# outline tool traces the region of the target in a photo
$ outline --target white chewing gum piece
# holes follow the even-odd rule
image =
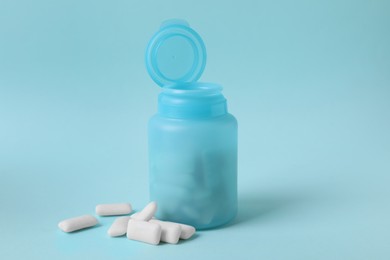
[[[161,221],[156,219],[152,219],[148,222],[153,223],[155,223],[161,226],[161,241],[172,244],[177,244],[179,240],[181,233],[181,228],[179,224],[173,222],[169,222]]]
[[[142,211],[136,213],[138,214],[132,214],[132,218],[137,220],[148,221],[152,218],[157,210],[157,203],[153,201],[146,205]]]
[[[58,226],[62,231],[67,232],[71,232],[90,227],[94,226],[99,223],[98,222],[96,218],[94,216],[90,215],[85,215],[81,216],[67,219],[64,220],[59,223]]]
[[[113,204],[100,204],[96,206],[95,210],[97,215],[102,216],[124,215],[131,213],[132,209],[131,204],[127,203],[115,203]]]
[[[129,221],[131,217],[129,216],[122,216],[124,217],[120,217],[116,218],[108,230],[107,233],[112,237],[122,236],[126,234],[127,230],[128,221]]]
[[[127,238],[133,240],[139,241],[155,245],[159,244],[161,236],[161,228],[159,224],[149,222],[132,219],[131,218],[128,222],[127,231]]]
[[[196,231],[196,229],[192,226],[184,224],[178,223],[179,224],[181,228],[181,232],[180,239],[188,239],[193,236]]]

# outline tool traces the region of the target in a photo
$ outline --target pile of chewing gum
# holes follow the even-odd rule
[[[107,232],[109,236],[113,237],[122,236],[126,234],[128,239],[156,245],[160,244],[160,241],[172,244],[177,244],[180,239],[189,239],[196,231],[194,227],[184,224],[158,220],[154,218],[154,215],[157,210],[157,202],[150,202],[140,211],[131,215],[129,215],[132,211],[132,207],[130,203],[101,204],[97,205],[95,210],[97,215],[102,216],[111,216],[128,215],[116,218],[110,227]],[[58,226],[63,232],[71,232],[87,228],[92,227],[98,224],[98,220],[93,215],[84,215],[82,216],[66,219],[60,222]]]

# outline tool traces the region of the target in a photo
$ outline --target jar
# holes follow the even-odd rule
[[[158,219],[188,224],[200,229],[206,229],[216,227],[227,223],[235,217],[237,212],[237,122],[233,115],[228,113],[226,100],[222,93],[222,87],[213,83],[201,83],[197,81],[204,69],[206,54],[203,42],[198,34],[190,28],[186,22],[176,20],[165,23],[153,37],[148,46],[146,57],[148,72],[156,82],[163,88],[158,98],[158,109],[157,114],[151,117],[148,127],[149,159],[150,199],[157,202],[158,208],[156,215]]]

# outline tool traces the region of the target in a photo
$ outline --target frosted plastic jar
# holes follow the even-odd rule
[[[228,113],[226,99],[221,93],[222,89],[219,85],[211,83],[202,83],[196,82],[203,71],[206,56],[203,43],[199,35],[184,22],[164,23],[148,45],[146,59],[148,71],[152,78],[163,88],[158,98],[158,112],[150,120],[148,125],[150,185],[150,199],[158,203],[157,218],[191,225],[199,229],[207,229],[225,224],[234,218],[237,213],[237,122],[233,115]]]

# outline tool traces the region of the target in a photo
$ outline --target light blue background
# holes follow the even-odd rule
[[[389,1],[140,1],[42,1],[0,0],[0,259],[184,259],[390,259],[390,6]],[[239,119],[239,215],[235,222],[226,228],[201,232],[193,239],[177,245],[152,246],[120,238],[112,239],[105,234],[112,218],[100,218],[102,226],[73,234],[62,233],[56,225],[62,219],[83,214],[93,214],[95,204],[128,201],[138,210],[148,202],[147,136],[146,129],[148,118],[155,113],[159,89],[146,73],[143,57],[146,44],[163,19],[186,18],[204,39],[208,52],[208,62],[202,80],[223,84],[230,111]]]

